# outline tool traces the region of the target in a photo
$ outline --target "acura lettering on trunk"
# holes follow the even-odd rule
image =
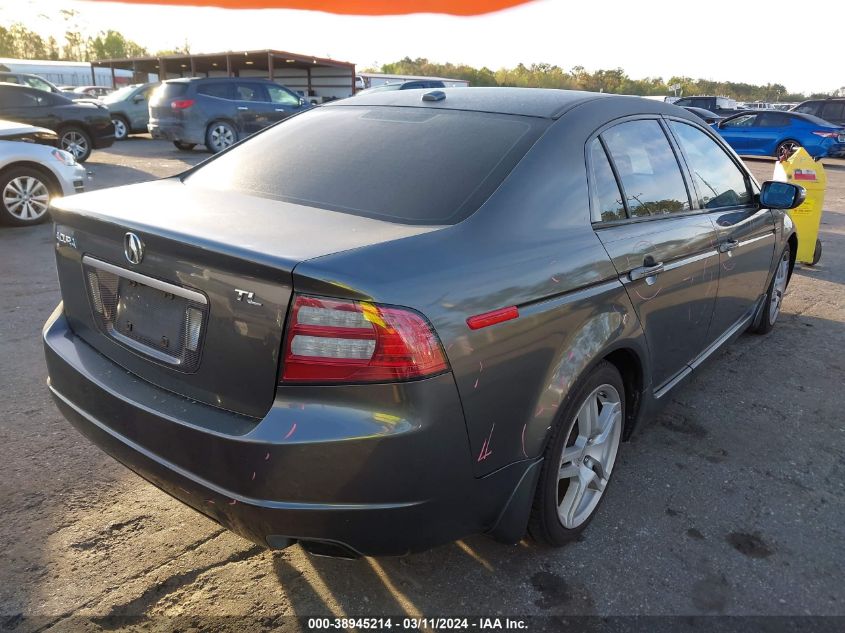
[[[731,149],[695,116],[673,105],[635,98],[553,90],[465,88],[384,92],[340,101],[292,116],[176,177],[79,195],[57,201],[52,213],[59,235],[72,235],[75,248],[55,248],[63,300],[43,328],[50,391],[63,415],[90,440],[162,490],[243,536],[272,549],[299,543],[310,552],[339,556],[406,554],[478,532],[513,543],[525,536],[560,546],[584,529],[605,497],[623,440],[715,351],[746,330],[767,333],[776,322],[793,267],[797,238],[785,210],[800,204],[804,190],[786,183],[757,183]]]

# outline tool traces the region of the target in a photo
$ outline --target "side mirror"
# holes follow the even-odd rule
[[[137,95],[133,97],[133,102],[135,103],[139,103],[143,101],[144,101],[144,99],[143,95]]]
[[[300,107],[306,105],[306,100],[304,97],[300,97],[299,100],[299,105]]]
[[[762,207],[785,210],[796,208],[802,204],[806,197],[806,190],[802,187],[788,183],[772,181],[765,181],[762,186],[760,196],[760,203]]]

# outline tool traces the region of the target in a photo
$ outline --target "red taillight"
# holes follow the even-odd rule
[[[835,131],[813,131],[812,133],[823,138],[837,138],[840,133]]]
[[[283,382],[335,383],[340,382],[381,382],[420,378],[436,374],[449,368],[438,338],[425,318],[411,310],[369,303],[296,295],[290,317],[285,344],[282,377]]]
[[[190,99],[178,99],[172,101],[170,105],[172,109],[177,110],[181,110],[189,108],[193,106],[196,100]]]

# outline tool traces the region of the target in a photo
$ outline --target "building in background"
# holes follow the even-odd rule
[[[118,87],[132,83],[133,77],[132,71],[117,69],[113,77],[110,68],[95,68],[87,62],[40,60],[28,60],[0,58],[0,70],[5,70],[10,72],[34,74],[45,79],[58,86],[87,86],[94,85],[110,87]],[[143,82],[149,81],[144,78]]]

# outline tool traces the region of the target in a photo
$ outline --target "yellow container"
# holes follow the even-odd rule
[[[822,162],[816,162],[803,148],[799,148],[788,159],[776,162],[773,179],[777,181],[787,182],[804,187],[806,191],[806,199],[800,206],[788,212],[795,225],[798,240],[797,261],[805,264],[814,265],[820,260],[822,248],[818,235],[822,216],[826,181],[826,175]]]

